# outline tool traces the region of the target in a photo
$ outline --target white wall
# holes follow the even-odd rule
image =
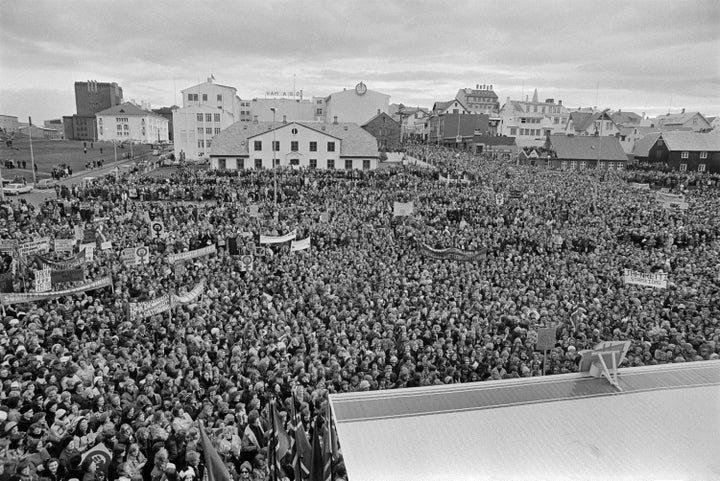
[[[169,141],[169,124],[167,119],[157,116],[152,115],[140,116],[133,116],[120,113],[117,114],[97,116],[98,140],[111,141],[133,141],[147,143],[155,143],[159,141]],[[118,131],[118,125],[122,127]]]
[[[353,122],[359,125],[363,125],[377,114],[379,110],[384,113],[389,113],[389,102],[390,96],[369,90],[363,95],[358,95],[354,89],[350,89],[345,91],[332,94],[326,106],[326,122],[333,122],[336,115],[338,122]]]

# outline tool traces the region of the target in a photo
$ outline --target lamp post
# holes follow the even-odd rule
[[[275,124],[276,110],[273,106],[271,109],[273,117],[272,129],[273,133],[272,150],[273,155],[272,155],[274,187],[274,205],[276,213],[277,211],[277,180],[276,157],[276,140]]]

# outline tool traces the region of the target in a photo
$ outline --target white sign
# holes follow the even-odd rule
[[[402,216],[409,216],[413,214],[414,210],[414,202],[405,202],[405,203],[395,201],[393,207],[393,217]]]
[[[19,246],[18,250],[21,255],[25,255],[40,254],[49,252],[50,248],[50,239],[46,237],[27,242]]]
[[[501,206],[504,205],[504,197],[503,193],[499,193],[495,194],[495,201],[497,206]]]
[[[80,251],[85,250],[85,260],[90,262],[94,261],[94,251],[96,247],[96,243],[87,243],[85,244],[81,244],[79,247]]]
[[[158,238],[162,239],[166,237],[165,228],[163,222],[155,220],[150,222],[150,233],[154,238]]]
[[[667,288],[667,274],[663,273],[642,273],[634,271],[625,268],[623,278],[625,284],[641,285],[643,286],[659,288]]]
[[[51,290],[51,268],[47,268],[43,269],[34,271],[35,275],[35,292],[46,292]]]
[[[243,272],[249,271],[253,271],[254,259],[254,257],[250,255],[243,255],[241,258],[240,270]]]
[[[76,239],[54,239],[54,248],[55,252],[72,252],[76,241]]]
[[[311,245],[310,239],[309,235],[307,238],[296,241],[294,239],[291,243],[290,251],[292,252],[309,249]]]

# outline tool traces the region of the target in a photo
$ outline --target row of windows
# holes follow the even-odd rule
[[[530,129],[511,127],[510,130],[510,135],[513,136],[518,135],[518,131],[519,131],[519,135],[523,136],[527,135],[528,136],[537,136],[541,135],[541,130],[543,129]]]
[[[198,148],[210,148],[211,146],[211,140],[197,140]]]
[[[328,170],[335,170],[335,159],[327,159],[326,164]],[[254,169],[263,169],[263,160],[255,158],[254,161]],[[226,159],[218,159],[218,170],[226,170]],[[353,170],[353,159],[345,159],[345,170]],[[313,170],[318,168],[317,159],[309,159],[309,168]],[[237,165],[237,169],[245,169],[245,159],[239,158],[241,159],[236,159]],[[371,163],[369,159],[363,159],[363,170],[369,170],[371,167]],[[300,165],[300,159],[290,159],[290,165],[296,166]],[[276,167],[280,165],[280,159],[276,159],[275,163]]]
[[[689,151],[683,151],[681,154],[681,158],[684,159],[688,159],[689,157]],[[708,154],[707,151],[702,151],[704,152],[700,152],[700,158],[702,159],[706,159]]]
[[[543,119],[537,118],[521,118],[519,122],[523,124],[528,123],[541,123],[541,120]]]
[[[208,135],[210,135],[219,134],[221,130],[220,128],[204,128],[200,127],[196,130],[199,132],[197,133],[201,135],[204,133]]]
[[[203,115],[202,113],[197,113],[196,116],[196,120],[199,122],[203,122],[204,118],[205,122],[213,122],[219,123],[221,120],[220,114],[218,113],[213,114],[207,113]]]
[[[129,121],[127,117],[117,117],[116,120],[116,122],[120,123],[121,122],[127,122]]]
[[[199,101],[199,94],[195,94],[189,93],[188,96],[188,101]],[[207,102],[208,98],[208,94],[202,94],[202,100]],[[222,96],[221,94],[217,94],[217,101],[220,102],[222,101]]]
[[[290,141],[290,150],[295,152],[299,151],[299,141]],[[309,152],[317,152],[317,141],[309,141]],[[327,144],[327,152],[335,152],[335,142],[330,140]],[[254,143],[254,151],[262,151],[262,141],[256,140]],[[280,141],[274,141],[274,144],[272,150],[276,151],[280,151]]]
[[[600,162],[597,167],[601,169],[605,168],[608,170],[624,170],[625,166],[624,162]],[[587,166],[586,161],[569,161],[570,170],[585,170]],[[568,170],[568,161],[561,161],[561,170]]]

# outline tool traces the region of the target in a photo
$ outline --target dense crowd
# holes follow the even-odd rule
[[[714,359],[720,354],[720,222],[720,192],[712,175],[691,173],[543,170],[425,145],[409,146],[407,155],[429,160],[436,170],[407,166],[370,171],[209,172],[181,169],[171,177],[128,175],[111,176],[62,191],[36,208],[28,203],[6,202],[0,210],[0,239],[21,243],[40,238],[71,239],[77,225],[96,230],[98,242],[93,261],[84,265],[86,281],[112,276],[112,287],[45,301],[7,306],[0,327],[0,471],[0,478],[29,480],[202,479],[205,466],[198,437],[199,422],[208,430],[223,461],[236,479],[266,479],[270,403],[275,400],[286,423],[295,407],[310,438],[316,417],[327,423],[327,394],[532,376],[576,371],[580,352],[603,340],[631,340],[626,366]],[[189,291],[204,280],[203,295],[166,313],[131,320],[125,305]],[[33,262],[6,250],[0,267],[15,292],[32,289]],[[682,193],[690,208],[684,210],[665,209],[655,198],[653,189],[632,188],[628,180],[663,186],[670,193]],[[623,269],[668,274],[667,290],[623,284]],[[419,245],[484,253],[469,262],[436,259],[422,255]],[[296,230],[296,239],[311,238],[311,249],[291,253],[289,243],[260,245],[259,235],[280,236]],[[557,326],[557,342],[545,361],[533,344],[538,326]],[[218,253],[184,262],[182,269],[168,263],[167,256],[213,245]],[[146,245],[150,252],[149,263],[128,267],[121,257],[122,249]],[[102,444],[112,453],[112,461],[100,471],[87,452]],[[393,202],[413,202],[413,215],[393,216]],[[253,255],[252,268],[248,270],[235,252]],[[341,458],[335,464],[335,478],[345,477]],[[165,226],[162,236],[149,227],[158,219]],[[294,477],[286,458],[287,478]]]

